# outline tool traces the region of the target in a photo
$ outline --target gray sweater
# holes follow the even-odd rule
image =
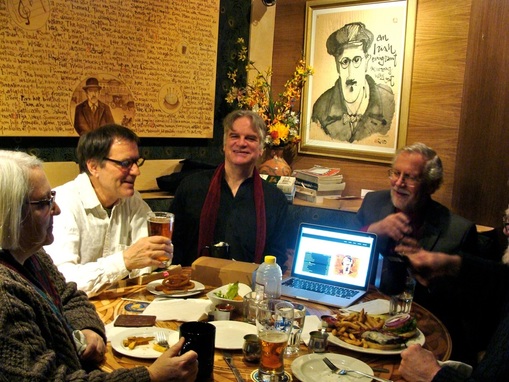
[[[144,367],[116,370],[110,374],[100,371],[96,365],[83,365],[80,361],[73,341],[69,334],[71,329],[92,329],[105,339],[104,325],[84,292],[78,291],[75,283],[67,283],[48,255],[42,250],[32,256],[37,256],[53,280],[56,289],[60,295],[63,308],[64,321],[46,299],[22,275],[0,262],[0,376],[11,381],[107,381],[150,381],[148,370]],[[4,252],[0,250],[0,256],[5,256]]]

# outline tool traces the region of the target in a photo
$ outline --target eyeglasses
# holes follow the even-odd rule
[[[342,68],[345,69],[350,65],[351,62],[354,67],[354,68],[358,68],[361,64],[363,59],[361,56],[356,56],[352,59],[351,59],[348,57],[343,57],[339,62]]]
[[[388,171],[388,175],[390,180],[395,182],[398,180],[402,177],[402,180],[407,187],[414,187],[418,184],[420,183],[421,179],[420,177],[412,176],[401,172],[394,169],[389,169]]]
[[[27,203],[31,205],[37,205],[37,208],[44,208],[48,206],[49,206],[50,209],[52,209],[54,204],[56,195],[56,191],[51,191],[50,193],[51,197],[48,199],[43,199],[36,201],[28,201]]]
[[[503,215],[503,219],[502,217],[504,227],[508,227],[509,225],[509,216],[505,215],[504,217]]]
[[[107,160],[114,163],[118,165],[123,169],[126,170],[130,170],[135,163],[138,167],[140,167],[144,164],[145,160],[144,158],[133,159],[129,159],[121,161],[112,159],[105,156],[104,160]]]

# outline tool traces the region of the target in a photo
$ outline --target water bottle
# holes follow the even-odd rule
[[[275,256],[268,255],[264,257],[264,261],[259,267],[256,273],[255,290],[257,293],[264,296],[264,298],[279,298],[281,295],[281,291],[282,271],[280,267],[276,262]]]

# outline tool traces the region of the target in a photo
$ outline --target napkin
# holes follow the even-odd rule
[[[185,322],[192,321],[198,321],[207,317],[212,303],[210,300],[200,299],[170,299],[163,297],[164,298],[156,299],[147,306],[142,314],[143,315],[155,315],[158,321],[168,321],[172,320]]]
[[[308,315],[310,316],[305,316],[305,319],[303,329],[301,336],[301,339],[306,345],[307,346],[309,342],[310,338],[310,332],[318,330],[322,329],[321,328],[321,320],[318,316],[314,315]]]
[[[375,315],[386,314],[389,312],[389,304],[390,306],[389,300],[380,299],[373,300],[353,305],[346,309],[346,311],[355,312],[360,312],[363,308],[366,313]]]

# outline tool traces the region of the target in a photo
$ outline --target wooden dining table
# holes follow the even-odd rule
[[[125,309],[138,301],[152,302],[156,296],[146,289],[146,285],[117,285],[90,299],[95,306],[99,315],[105,324],[112,323],[119,314],[140,314]],[[445,361],[449,359],[452,348],[451,338],[445,326],[430,311],[413,302],[411,314],[416,317],[419,330],[425,335],[425,342],[423,347],[431,351],[438,360]],[[395,381],[402,379],[399,372],[400,354],[393,355],[371,354],[345,348],[329,343],[327,352],[340,354],[352,357],[366,363],[373,368],[383,368],[387,371],[373,373],[377,376]],[[120,368],[130,368],[142,365],[149,366],[154,360],[135,358],[121,354],[114,350],[108,341],[105,359],[101,366],[102,370],[110,372]],[[236,381],[235,377],[223,358],[222,350],[216,349],[214,363],[213,381]],[[242,349],[233,350],[233,363],[239,370],[245,381],[250,381],[252,372],[258,369],[258,364],[247,362],[244,358]],[[298,301],[306,306],[309,315],[335,315],[338,309],[305,301]],[[289,373],[294,380],[299,380],[292,374],[291,364],[298,357],[308,354],[308,347],[302,342],[298,354],[290,357],[285,357],[285,371]],[[155,326],[178,331],[182,322],[174,321],[157,321]],[[388,298],[373,287],[368,292],[359,302],[367,301],[380,298]],[[189,298],[207,298],[206,293],[215,288],[206,286],[204,291]],[[235,311],[230,319],[237,320],[242,320],[242,316]]]

